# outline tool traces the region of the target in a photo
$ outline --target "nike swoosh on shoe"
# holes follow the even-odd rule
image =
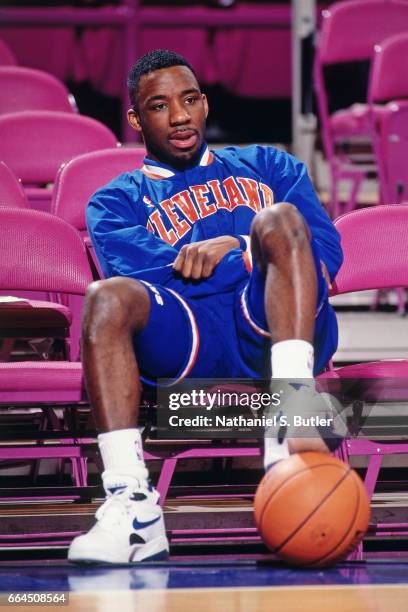
[[[149,521],[138,521],[137,516],[133,521],[133,526],[136,530],[145,528],[154,524],[160,520],[161,516],[159,514],[159,516]]]

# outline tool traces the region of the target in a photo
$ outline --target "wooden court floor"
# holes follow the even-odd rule
[[[308,612],[408,612],[408,585],[371,585],[343,586],[322,586],[263,587],[188,589],[94,592],[71,593],[69,605],[61,606],[61,610],[68,610],[78,612],[125,612],[132,610],[140,612]],[[35,606],[36,611],[50,612],[50,606]],[[27,612],[27,607],[13,606],[14,611]]]

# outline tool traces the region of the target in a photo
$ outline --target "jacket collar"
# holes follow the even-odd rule
[[[174,177],[178,172],[178,171],[165,164],[151,159],[145,156],[144,163],[141,170],[144,174],[150,178],[160,179]],[[214,157],[207,144],[203,143],[201,155],[197,166],[207,166],[211,164]]]

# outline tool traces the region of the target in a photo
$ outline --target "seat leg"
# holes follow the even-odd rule
[[[338,189],[338,184],[339,178],[336,171],[331,167],[331,178],[330,197],[331,201],[330,202],[329,212],[332,219],[336,219],[340,215],[341,211],[341,203],[339,198]]]
[[[363,179],[363,175],[357,175],[351,179],[352,183],[351,192],[348,200],[345,205],[343,212],[349,212],[353,210],[357,207],[357,196],[361,186]]]
[[[70,458],[72,469],[72,475],[73,483],[75,487],[80,487],[81,485],[81,477],[79,471],[77,458],[73,457]]]
[[[350,458],[347,442],[347,440],[344,440],[339,448],[334,453],[337,458],[345,462],[345,463],[349,463],[349,456]],[[356,548],[348,555],[347,560],[348,561],[363,560],[363,544],[361,541]]]
[[[343,440],[342,444],[339,447],[334,453],[335,456],[342,461],[346,463],[349,463],[349,455],[347,443],[347,440]]]
[[[79,476],[81,481],[81,486],[85,487],[88,486],[87,474],[87,457],[79,457],[81,458],[77,459]]]
[[[5,362],[9,361],[10,356],[14,346],[15,341],[14,338],[6,338],[1,341],[0,342],[0,360],[1,362]]]
[[[405,292],[405,288],[396,288],[397,295],[398,299],[398,314],[403,315],[401,316],[405,315],[405,301],[406,297]]]
[[[382,463],[383,459],[383,454],[370,455],[367,471],[364,481],[368,496],[371,501],[375,488]]]
[[[177,461],[177,458],[170,458],[164,460],[159,479],[156,487],[160,495],[160,505],[163,507],[165,501],[167,496],[168,491],[175,469]]]

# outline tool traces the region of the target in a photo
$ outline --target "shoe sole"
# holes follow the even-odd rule
[[[138,550],[136,546],[129,554],[130,559],[121,561],[119,560],[108,561],[110,560],[82,556],[79,554],[75,559],[75,552],[74,556],[70,556],[70,550],[68,553],[68,561],[71,563],[83,565],[136,565],[143,562],[152,561],[159,561],[166,560],[169,555],[167,538],[163,536],[159,536],[148,543]],[[140,558],[136,558],[139,554]]]
[[[166,550],[136,561],[130,562],[114,562],[104,561],[96,559],[68,559],[68,562],[71,564],[83,566],[110,566],[123,565],[136,566],[142,563],[148,562],[163,561],[168,560],[169,556],[169,552]]]

